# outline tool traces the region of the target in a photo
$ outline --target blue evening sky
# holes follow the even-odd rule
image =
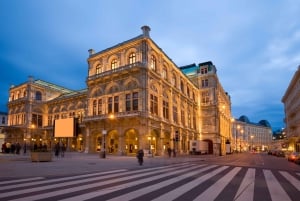
[[[178,66],[208,61],[212,61],[216,66],[218,75],[224,89],[231,95],[232,105],[232,113],[235,118],[245,115],[253,122],[258,122],[263,119],[268,120],[274,130],[284,126],[283,120],[284,116],[283,106],[281,99],[285,92],[292,77],[300,63],[300,2],[296,0],[229,0],[210,1],[204,0],[154,0],[148,1],[138,0],[0,0],[0,63],[1,73],[0,96],[0,111],[7,112],[8,90],[11,85],[17,85],[27,81],[29,74],[36,79],[40,79],[75,90],[82,89],[86,87],[88,49],[93,48],[97,52],[134,37],[142,33],[140,27],[147,24],[151,29],[150,36]]]

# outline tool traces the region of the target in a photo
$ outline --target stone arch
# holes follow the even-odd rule
[[[125,91],[126,90],[130,90],[138,88],[139,85],[140,87],[140,84],[138,80],[134,78],[131,79],[127,80],[124,82]]]
[[[97,97],[102,95],[103,94],[103,90],[99,87],[96,87],[92,89],[90,93],[90,97]]]
[[[125,54],[126,62],[126,64],[130,64],[129,60],[129,56],[133,53],[135,54],[135,62],[138,62],[138,57],[137,52],[138,52],[136,48],[132,47],[133,48],[128,49]]]
[[[137,130],[133,128],[128,128],[124,133],[124,144],[125,148],[124,149],[128,156],[129,155],[135,155],[137,151],[140,147],[139,146],[139,134]]]
[[[111,83],[106,87],[105,92],[105,94],[110,94],[120,91],[119,89],[121,88],[115,83]]]

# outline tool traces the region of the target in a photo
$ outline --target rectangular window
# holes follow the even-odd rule
[[[201,68],[201,74],[207,74],[208,72],[208,68],[204,67],[206,68]]]
[[[151,94],[150,97],[150,112],[153,114],[158,115],[158,98],[155,96]]]
[[[165,119],[169,119],[169,106],[167,101],[163,101],[163,116]]]
[[[114,98],[110,97],[108,99],[108,113],[112,113],[113,109],[112,111],[113,107],[112,109],[113,105],[113,99]]]
[[[185,115],[184,110],[181,110],[181,122],[184,127],[185,125]]]
[[[203,81],[202,79],[202,87],[208,87],[208,79],[204,79]]]
[[[117,113],[119,112],[119,96],[115,96],[114,99],[114,112]]]
[[[52,116],[48,116],[48,126],[52,126]]]
[[[42,119],[42,115],[32,114],[32,125],[35,125],[37,127],[42,127],[43,126]]]
[[[98,115],[101,115],[102,113],[102,99],[99,99],[98,102]]]
[[[133,106],[133,111],[138,111],[138,92],[134,92],[133,95],[133,101],[132,108]]]
[[[93,102],[93,116],[97,115],[96,114],[97,108],[97,101],[95,99]]]
[[[175,106],[173,106],[173,121],[176,123],[178,123],[178,114],[177,107]]]
[[[125,107],[127,108],[125,108],[127,112],[130,111],[131,111],[131,94],[126,94],[125,97],[126,95],[126,100]]]

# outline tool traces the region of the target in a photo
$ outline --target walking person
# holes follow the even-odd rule
[[[58,141],[55,145],[55,156],[58,157],[59,155],[60,147]]]
[[[61,157],[64,157],[64,154],[66,150],[66,147],[64,143],[63,142],[61,149]]]
[[[142,149],[141,149],[137,152],[137,156],[139,165],[143,165],[143,161],[144,153]]]
[[[172,151],[172,150],[169,146],[167,150],[168,152],[168,156],[171,157]]]

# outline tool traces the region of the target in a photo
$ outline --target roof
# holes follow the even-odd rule
[[[58,85],[54,84],[41,80],[36,80],[35,79],[34,84],[42,85],[40,86],[51,88],[53,90],[59,91],[63,93],[70,93],[75,91],[68,89],[64,87],[62,87]]]

